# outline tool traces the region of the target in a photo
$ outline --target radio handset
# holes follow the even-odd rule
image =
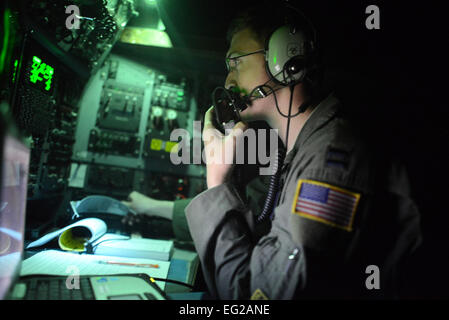
[[[214,107],[215,113],[215,127],[219,130],[224,134],[226,129],[232,129],[235,125],[235,124],[241,120],[239,112],[247,108],[247,102],[245,98],[240,96],[239,90],[235,87],[230,88],[229,90],[223,87],[218,87],[214,89],[212,95],[212,99]]]

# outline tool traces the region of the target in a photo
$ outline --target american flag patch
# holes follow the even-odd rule
[[[360,199],[360,194],[352,192],[324,183],[311,180],[300,179],[297,188],[292,208],[292,212],[302,217],[321,222],[348,231],[352,230],[353,219]]]

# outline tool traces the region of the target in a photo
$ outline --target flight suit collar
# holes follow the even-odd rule
[[[339,102],[332,92],[325,99],[320,102],[312,113],[307,120],[297,137],[294,145],[292,149],[286,156],[284,162],[283,169],[285,170],[295,156],[301,144],[303,144],[317,129],[321,127],[326,123],[332,118],[333,118],[337,111]]]

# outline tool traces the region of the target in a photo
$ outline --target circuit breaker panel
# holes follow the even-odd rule
[[[171,200],[194,196],[204,188],[205,169],[202,165],[173,164],[170,159],[170,152],[176,152],[177,141],[170,141],[170,135],[173,130],[181,128],[192,134],[193,124],[197,110],[194,94],[195,90],[195,80],[182,77],[168,75],[117,55],[111,55],[101,69],[88,83],[81,99],[78,123],[73,153],[69,186],[77,193],[88,194],[105,194],[120,198],[126,196],[130,191],[135,190],[156,198]]]

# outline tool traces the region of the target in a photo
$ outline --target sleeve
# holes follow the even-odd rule
[[[193,240],[191,236],[186,217],[185,210],[188,205],[192,200],[192,197],[187,199],[174,200],[172,225],[175,237],[177,240],[182,241],[192,242]],[[262,210],[264,204],[267,187],[269,180],[269,176],[262,176],[254,179],[248,184],[246,190],[247,192],[248,204],[252,211],[256,214]]]
[[[192,199],[188,198],[188,199],[175,200],[174,203],[173,211],[172,226],[176,240],[189,242],[193,241],[189,230],[185,214],[185,209],[188,205]]]
[[[309,222],[300,216],[297,222],[290,211],[294,195],[287,195],[285,202],[276,208],[277,224],[273,224],[271,231],[260,239],[254,239],[255,226],[252,211],[247,208],[232,185],[224,184],[206,191],[195,198],[186,209],[187,218],[195,245],[201,261],[206,282],[212,295],[221,299],[248,299],[257,293],[266,299],[290,299],[297,295],[298,290],[309,296],[320,296],[320,292],[315,292],[309,289],[329,286],[328,280],[337,272],[342,259],[337,250],[329,251],[329,247],[323,246],[324,243],[344,247],[350,241],[351,235],[323,224],[312,221],[310,232],[300,239],[294,237],[294,227],[303,231]],[[314,276],[322,272],[326,276]]]
[[[193,199],[186,209],[187,218],[197,252],[201,262],[205,280],[213,297],[223,299],[248,299],[252,298],[275,299],[292,299],[296,289],[297,278],[303,276],[304,272],[298,272],[302,265],[293,266],[292,262],[298,258],[298,252],[288,234],[278,229],[271,231],[260,239],[255,237],[255,231],[254,214],[246,205],[233,185],[226,183],[207,190]]]
[[[224,299],[248,299],[249,277],[249,263],[253,246],[251,235],[251,230],[254,226],[252,222],[252,214],[247,208],[238,192],[232,184],[225,183],[205,191],[194,198],[186,209],[187,220],[202,266],[205,280],[208,286],[210,293],[213,297]]]

